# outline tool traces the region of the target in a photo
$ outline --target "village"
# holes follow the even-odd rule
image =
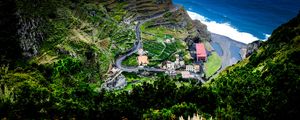
[[[205,47],[203,43],[196,43],[195,45],[196,51],[190,51],[191,53],[195,53],[196,58],[193,64],[186,64],[181,56],[177,54],[175,54],[176,60],[174,61],[165,61],[163,62],[159,65],[160,69],[165,70],[165,73],[171,76],[175,76],[179,74],[181,74],[182,78],[187,79],[196,79],[199,74],[202,78],[204,75],[204,69],[203,64],[206,60],[207,62],[207,55]],[[144,67],[148,65],[149,63],[148,57],[147,55],[147,51],[142,50],[144,49],[139,49],[138,54],[137,60],[139,65],[139,67]],[[167,39],[166,42],[168,42],[171,40]]]
[[[193,62],[188,64],[184,60],[182,55],[177,54],[173,55],[175,56],[175,61],[167,60],[162,62],[157,66],[160,68],[154,68],[160,70],[171,77],[174,76],[180,75],[182,79],[195,79],[203,83],[206,82],[202,79],[205,75],[205,69],[204,64],[207,60],[208,55],[204,44],[202,43],[194,43],[192,47],[194,48],[188,53],[193,55],[190,55],[194,58],[192,58]],[[104,89],[110,90],[111,89],[120,89],[126,86],[127,85],[126,78],[125,76],[121,74],[123,71],[117,67],[113,67],[109,73],[109,77],[106,82],[102,85]],[[138,65],[137,68],[139,70],[137,74],[140,74],[147,75],[148,72],[142,71],[147,68],[150,69],[154,67],[149,68],[148,64],[149,65],[151,61],[149,60],[148,51],[144,50],[143,48],[139,48],[137,52],[137,54],[136,61]],[[167,44],[169,44],[175,41],[175,40],[176,39],[172,38],[170,39],[166,39],[163,41]]]

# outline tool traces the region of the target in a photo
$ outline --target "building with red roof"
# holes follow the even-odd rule
[[[201,61],[199,60],[206,61],[207,59],[207,55],[205,47],[203,43],[197,43],[196,46],[196,57],[197,61]]]

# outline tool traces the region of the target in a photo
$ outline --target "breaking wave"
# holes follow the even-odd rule
[[[258,40],[260,39],[251,34],[246,32],[241,32],[237,29],[232,26],[228,23],[218,23],[215,21],[211,21],[209,20],[205,17],[197,13],[189,11],[187,11],[190,17],[194,20],[198,20],[202,22],[202,23],[207,25],[207,27],[208,31],[221,35],[226,36],[234,40],[244,43],[250,43],[254,41]],[[266,35],[266,40],[268,36],[269,38],[269,35]]]

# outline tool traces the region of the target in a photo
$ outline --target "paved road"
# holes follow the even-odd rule
[[[138,21],[138,22],[135,28],[136,34],[136,41],[134,45],[127,53],[127,54],[120,56],[116,61],[116,67],[122,70],[122,71],[131,72],[138,72],[139,70],[143,70],[151,72],[164,72],[164,70],[156,68],[150,67],[152,68],[147,67],[143,68],[142,67],[124,66],[122,65],[122,61],[123,61],[128,57],[132,55],[138,51],[138,49],[142,48],[142,44],[140,28],[141,25],[146,22],[163,16],[166,12],[162,13],[153,15],[148,17],[147,19]],[[175,6],[174,8],[169,11],[170,12],[172,12],[177,11],[180,6]]]
[[[138,22],[135,28],[136,32],[136,43],[135,41],[134,45],[131,50],[128,51],[127,54],[123,55],[116,60],[116,67],[122,70],[122,71],[131,72],[138,72],[139,68],[137,67],[126,67],[122,66],[122,62],[128,57],[137,52],[139,48],[141,48],[142,41],[141,43],[140,28],[141,22]]]
[[[195,73],[190,73],[195,76],[199,83],[200,81],[203,85],[205,82],[200,75]]]

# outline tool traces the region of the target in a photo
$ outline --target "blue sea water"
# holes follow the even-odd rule
[[[174,4],[179,4],[185,7],[190,12],[199,14],[202,18],[202,19],[194,15],[190,16],[194,19],[201,19],[202,22],[207,23],[208,29],[212,32],[216,31],[219,34],[223,32],[223,35],[227,36],[235,40],[247,43],[255,39],[259,39],[264,40],[267,36],[271,34],[273,30],[282,24],[294,17],[299,13],[300,7],[300,0],[173,0]],[[250,39],[247,41],[245,40]]]

